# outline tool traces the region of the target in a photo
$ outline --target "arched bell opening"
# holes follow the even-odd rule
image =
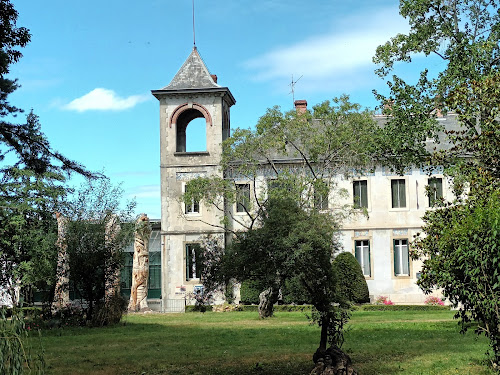
[[[176,152],[190,152],[205,151],[207,150],[206,139],[207,120],[202,112],[194,108],[189,108],[180,113],[176,121]]]

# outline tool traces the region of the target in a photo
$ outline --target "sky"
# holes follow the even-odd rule
[[[126,197],[137,201],[137,213],[144,212],[151,218],[160,218],[160,171],[159,104],[150,92],[168,85],[191,52],[194,39],[199,52],[211,73],[218,75],[218,84],[229,88],[237,102],[231,109],[231,126],[245,128],[253,127],[268,108],[278,104],[285,111],[293,108],[293,98],[307,100],[309,107],[345,93],[355,102],[372,109],[378,105],[371,90],[385,90],[386,84],[374,72],[375,66],[372,62],[376,47],[397,34],[408,32],[408,24],[398,13],[399,2],[394,0],[315,0],[307,2],[295,0],[195,0],[195,39],[193,35],[192,0],[88,0],[84,1],[50,0],[11,0],[19,14],[18,25],[29,28],[33,37],[30,44],[22,50],[23,58],[11,68],[10,78],[18,78],[21,88],[10,96],[10,103],[28,111],[32,109],[40,118],[42,129],[54,148],[70,159],[78,161],[93,171],[103,171],[116,184],[121,183]],[[291,89],[292,76],[296,82],[292,96]],[[79,177],[73,177],[70,183],[79,184]]]

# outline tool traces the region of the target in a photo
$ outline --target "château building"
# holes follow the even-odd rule
[[[154,227],[152,249],[155,271],[154,291],[150,293],[150,307],[166,312],[183,311],[187,293],[202,288],[196,263],[195,245],[207,234],[224,235],[224,229],[219,227],[223,213],[204,206],[203,201],[187,205],[179,201],[188,181],[199,176],[223,176],[219,166],[222,153],[221,143],[230,135],[230,109],[236,102],[228,87],[218,85],[217,76],[210,74],[195,46],[193,51],[168,85],[151,93],[158,99],[160,112],[161,224]],[[369,215],[358,215],[343,225],[341,235],[343,250],[353,253],[359,262],[367,281],[371,298],[386,296],[395,303],[408,304],[423,303],[425,297],[416,284],[422,264],[409,258],[409,243],[415,234],[421,230],[423,213],[432,207],[434,199],[443,198],[449,200],[453,198],[449,183],[438,168],[431,172],[409,167],[404,175],[397,175],[383,168],[376,168],[373,173],[355,178],[338,177],[338,185],[350,193],[345,203],[355,203]],[[206,128],[206,150],[187,151],[186,127],[196,118],[204,119]],[[249,199],[253,186],[246,181],[235,180],[238,189],[242,191],[242,199]],[[447,127],[456,127],[455,115],[437,118]],[[297,110],[304,110],[307,105],[306,101],[296,101]],[[235,215],[239,215],[238,203],[228,208]],[[387,119],[383,116],[376,116],[376,121],[382,123]],[[327,198],[322,209],[331,209]],[[426,192],[426,186],[431,186],[431,197]],[[228,224],[238,229],[236,222]],[[264,177],[261,184],[267,184]]]

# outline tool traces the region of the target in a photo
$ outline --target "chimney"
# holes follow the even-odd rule
[[[217,83],[217,75],[213,74],[211,74],[211,78],[213,79],[214,83]]]
[[[295,100],[294,103],[297,114],[304,114],[307,110],[307,101],[305,100]]]

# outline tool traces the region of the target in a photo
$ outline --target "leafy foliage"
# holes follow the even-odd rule
[[[334,277],[331,262],[334,254],[340,246],[336,238],[338,228],[333,218],[329,215],[321,214],[317,211],[304,211],[293,198],[284,199],[272,198],[263,207],[265,215],[261,216],[258,227],[248,231],[239,233],[233,240],[232,244],[226,248],[220,261],[219,273],[213,274],[220,282],[225,279],[234,279],[238,281],[257,280],[261,287],[267,294],[271,306],[277,301],[279,289],[285,285],[287,280],[298,279],[305,294],[305,301],[314,305],[315,311],[311,316],[322,328],[320,347],[324,351],[329,337],[339,346],[342,342],[343,325],[347,320],[347,315],[342,306],[335,306]],[[202,281],[210,283],[212,278],[202,273]]]
[[[12,313],[10,319],[6,319],[6,312],[4,308],[0,308],[0,373],[5,374],[44,374],[45,364],[42,352],[37,353],[35,357],[32,348],[26,345],[26,340],[28,333],[25,324],[22,312],[17,310]]]
[[[133,220],[133,210],[136,202],[128,202],[125,208],[121,208],[121,202],[123,191],[119,186],[113,186],[108,179],[100,179],[96,181],[89,180],[77,191],[72,201],[69,202],[67,216],[69,220],[66,236],[69,258],[70,280],[77,296],[86,301],[87,307],[85,312],[88,321],[93,321],[94,307],[103,308],[102,304],[104,300],[106,277],[118,272],[122,264],[123,256],[122,251],[124,247],[132,242],[134,229]],[[116,231],[111,237],[108,232],[108,226],[112,220],[116,220],[118,226]],[[118,300],[111,304],[114,310],[123,304]],[[105,312],[100,311],[100,316],[107,316]],[[106,324],[102,322],[98,325]]]
[[[381,65],[377,72],[384,78],[393,70],[397,61],[410,62],[416,53],[439,56],[445,63],[444,68],[433,77],[424,69],[417,84],[411,85],[395,75],[389,85],[391,92],[389,97],[378,94],[380,101],[391,105],[385,112],[392,115],[388,129],[397,129],[400,124],[406,141],[393,151],[393,156],[409,159],[413,150],[424,150],[425,137],[441,138],[449,142],[451,147],[435,152],[417,153],[416,162],[423,164],[443,165],[447,175],[453,178],[453,190],[457,199],[451,203],[441,202],[441,207],[424,215],[424,235],[417,238],[412,257],[425,257],[423,272],[419,284],[428,293],[435,287],[441,288],[452,304],[460,307],[458,316],[465,331],[471,318],[479,321],[479,331],[488,335],[493,352],[493,364],[498,367],[500,362],[498,307],[499,280],[498,251],[498,193],[500,189],[500,147],[499,100],[500,25],[499,1],[469,0],[446,1],[440,0],[400,0],[400,14],[410,22],[409,34],[399,34],[377,49],[374,61]],[[443,113],[455,112],[460,126],[459,130],[446,132],[445,137],[437,133],[438,127],[434,117],[439,111]]]
[[[0,228],[0,263],[2,267],[0,274],[0,284],[8,287],[13,295],[14,284],[25,287],[23,291],[25,301],[30,302],[31,291],[39,289],[50,290],[54,282],[56,248],[54,247],[56,226],[52,214],[59,209],[61,199],[65,196],[66,192],[64,185],[66,173],[75,172],[88,177],[97,177],[79,164],[70,160],[51,148],[50,144],[42,132],[38,117],[32,111],[27,115],[25,123],[17,124],[11,122],[23,110],[9,103],[9,95],[19,87],[17,80],[8,78],[11,64],[18,62],[22,55],[20,51],[30,40],[31,36],[27,28],[16,26],[18,14],[9,0],[0,0],[0,220],[2,224]]]
[[[262,282],[259,282],[259,280],[252,279],[248,279],[241,282],[240,291],[240,303],[245,304],[259,304],[259,295],[265,288]]]
[[[339,299],[341,299],[355,303],[366,303],[370,301],[368,287],[360,265],[354,256],[348,252],[342,252],[336,256],[332,264],[333,270],[336,280],[336,293]]]
[[[232,231],[232,222],[245,229],[251,229],[258,223],[261,215],[265,215],[264,207],[268,199],[291,197],[303,208],[314,206],[317,197],[321,196],[332,205],[338,204],[335,214],[340,220],[350,213],[349,208],[339,205],[336,199],[346,193],[337,188],[334,177],[340,174],[347,176],[369,170],[374,166],[373,155],[378,146],[378,138],[380,131],[373,119],[372,113],[367,110],[362,110],[360,105],[350,102],[346,95],[314,106],[312,110],[301,113],[294,111],[284,113],[276,106],[267,110],[266,114],[260,118],[254,130],[237,128],[223,144],[223,153],[221,163],[221,172],[219,176],[201,177],[189,181],[183,199],[186,204],[192,201],[203,201],[207,207],[220,211],[223,215],[221,226]],[[242,182],[250,184],[251,199],[241,202],[243,215],[234,215],[234,211],[225,209],[240,201],[236,184]],[[268,184],[264,183],[263,176],[268,179]]]
[[[469,198],[466,204],[458,204],[427,212],[424,218],[425,223],[424,230],[427,235],[416,240],[412,257],[425,257],[422,276],[418,283],[428,293],[435,287],[441,288],[445,297],[455,306],[460,308],[456,316],[461,318],[463,331],[467,330],[469,321],[476,320],[480,323],[477,329],[478,333],[484,333],[489,339],[494,354],[493,363],[499,363],[500,355],[500,313],[498,309],[500,305],[500,255],[498,248],[500,241],[500,191],[496,190],[489,195]]]

